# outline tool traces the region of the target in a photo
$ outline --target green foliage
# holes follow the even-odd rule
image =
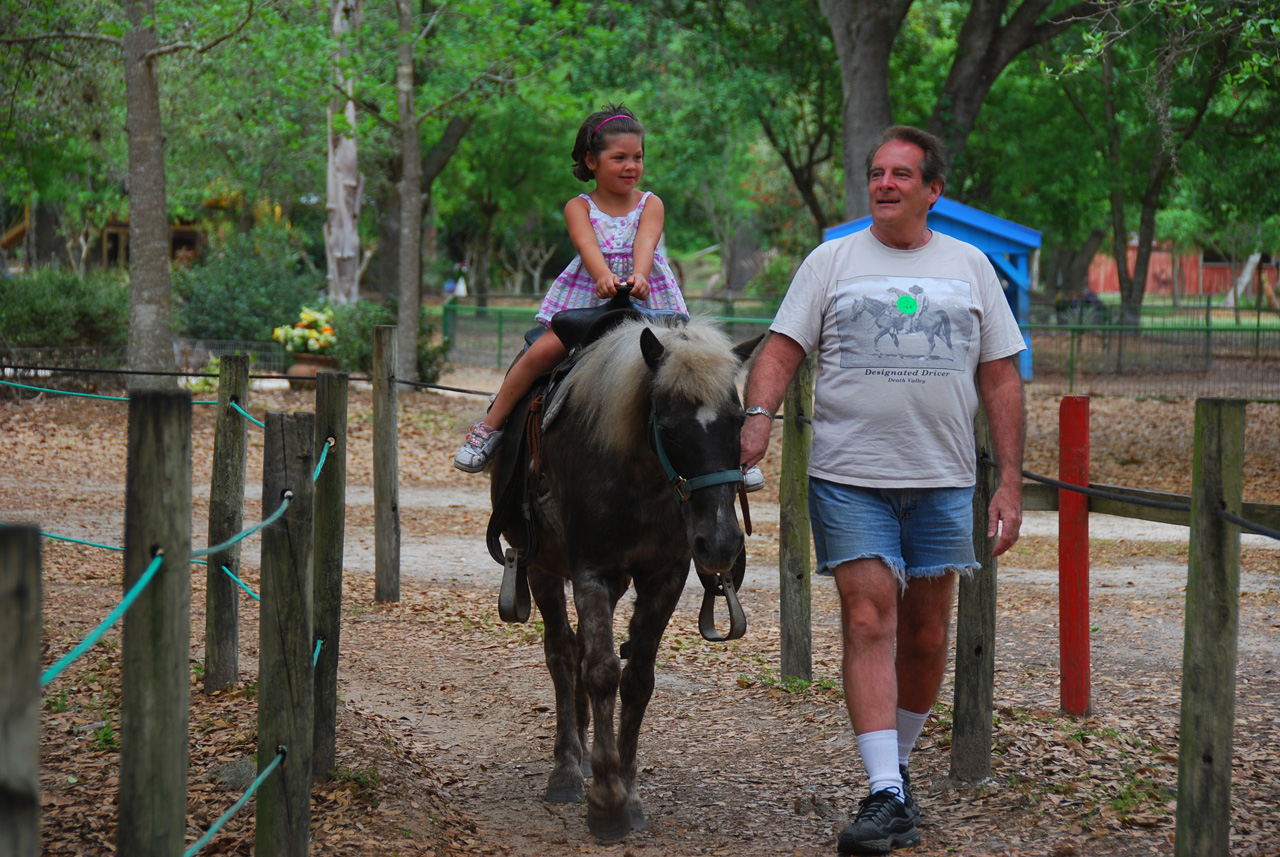
[[[373,328],[378,325],[395,325],[395,313],[393,307],[377,302],[361,299],[352,304],[333,307],[333,325],[337,340],[327,353],[337,359],[343,368],[352,372],[368,372],[372,366],[373,340]]]
[[[270,341],[274,327],[297,318],[303,305],[317,302],[325,286],[323,274],[306,270],[301,255],[288,231],[264,227],[249,234],[233,234],[213,247],[201,264],[176,271],[173,280],[175,303],[175,324],[181,336],[198,339]]]
[[[118,271],[96,272],[82,278],[67,268],[42,267],[22,275],[0,279],[0,334],[13,346],[88,346],[119,345],[126,342],[128,321],[128,291],[126,278]]]
[[[353,304],[333,307],[333,325],[336,335],[336,343],[325,352],[336,358],[344,369],[353,372],[368,372],[372,369],[373,347],[373,327],[380,325],[395,325],[397,316],[396,301],[381,303],[362,299]],[[448,341],[437,338],[435,320],[424,306],[419,315],[418,368],[421,380],[426,383],[436,382],[447,366]]]
[[[434,320],[426,307],[421,307],[419,315],[418,360],[418,369],[420,380],[425,383],[435,383],[447,366],[448,340],[441,338],[437,341]]]

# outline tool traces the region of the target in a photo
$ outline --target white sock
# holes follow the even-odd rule
[[[929,712],[919,713],[909,711],[900,707],[896,709],[897,719],[897,749],[899,765],[906,766],[911,752],[919,736],[928,717]]]
[[[898,769],[897,754],[898,739],[896,730],[880,730],[855,736],[870,782],[871,793],[893,788],[902,793],[903,783]]]

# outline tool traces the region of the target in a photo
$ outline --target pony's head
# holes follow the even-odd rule
[[[626,322],[593,345],[568,380],[570,397],[576,402],[576,417],[583,421],[584,438],[609,456],[631,459],[641,457],[659,467],[649,436],[651,414],[672,469],[685,479],[740,468],[740,432],[744,417],[736,383],[739,372],[758,340],[735,346],[724,332],[711,321],[697,319],[665,326],[643,321]],[[705,573],[727,572],[743,546],[733,504],[738,485],[730,482],[699,489],[679,505],[695,560]]]

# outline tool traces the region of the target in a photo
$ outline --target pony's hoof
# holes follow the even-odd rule
[[[544,798],[547,803],[578,803],[585,797],[585,785],[581,776],[577,776],[574,772],[560,772],[556,771],[550,776]]]
[[[627,837],[632,828],[632,816],[625,805],[606,815],[595,811],[589,807],[586,818],[589,831],[601,844],[610,844],[619,842]]]
[[[647,828],[647,823],[642,804],[638,796],[633,792],[628,799],[626,807],[631,820],[631,830],[642,831]]]
[[[581,774],[584,779],[593,777],[591,763],[589,758],[584,758],[580,765]]]

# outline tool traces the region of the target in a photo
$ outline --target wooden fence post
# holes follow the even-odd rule
[[[811,355],[801,362],[785,396],[782,447],[782,480],[779,486],[780,515],[779,560],[780,601],[780,647],[782,676],[812,681],[811,575],[810,554],[811,535],[808,508],[808,483],[807,468],[813,430],[807,421],[812,412],[815,360]]]
[[[372,370],[374,435],[373,440],[373,471],[375,514],[375,601],[400,601],[400,549],[401,539],[398,497],[398,394],[395,373],[397,362],[396,327],[389,325],[374,326],[373,366]]]
[[[1175,857],[1225,857],[1229,854],[1231,814],[1230,797],[1237,651],[1239,568],[1239,528],[1217,516],[1218,509],[1240,515],[1242,500],[1245,403],[1241,400],[1206,399],[1197,400],[1192,460],[1191,531],[1186,599],[1175,840]]]
[[[288,752],[280,767],[264,781],[257,795],[255,853],[261,857],[305,857],[309,849],[314,697],[313,572],[313,491],[315,418],[313,414],[271,412],[265,418],[263,494],[263,518],[276,511],[288,492],[292,492],[286,513],[262,531],[258,740],[258,770],[263,771],[283,747]]]
[[[242,530],[245,494],[247,447],[247,420],[231,404],[247,407],[249,386],[249,359],[242,354],[221,357],[209,504],[208,542],[210,546],[224,543]],[[240,594],[238,584],[223,570],[224,566],[238,577],[240,573],[240,547],[238,543],[207,557],[204,689],[207,693],[234,685],[238,680],[238,612]]]
[[[117,853],[147,857],[170,857],[183,851],[186,827],[190,686],[191,425],[191,397],[188,391],[152,390],[132,392],[129,405],[123,589],[128,592],[148,568],[157,552],[164,551],[160,569],[123,618],[122,646],[123,650]]]
[[[0,855],[7,857],[38,857],[40,850],[39,825],[39,768],[41,641],[41,572],[39,530],[33,526],[0,526],[0,663],[5,665],[0,671],[0,792],[6,798],[0,801]]]
[[[1058,514],[1059,520],[1059,602],[1060,624],[1060,703],[1064,712],[1074,715],[1086,715],[1091,707],[1090,609],[1089,574],[1089,498],[1082,493],[1059,488]],[[1089,396],[1065,396],[1060,403],[1060,446],[1059,481],[1089,487]]]
[[[313,772],[317,781],[325,779],[335,766],[337,685],[342,590],[347,438],[348,377],[346,373],[324,371],[317,373],[315,448],[318,461],[325,443],[332,439],[314,487],[314,634],[322,644],[315,670]]]
[[[973,534],[975,554],[980,566],[971,577],[961,576],[958,598],[955,681],[951,760],[951,776],[961,780],[980,780],[990,775],[993,719],[997,560],[992,556],[993,540],[987,538],[988,508],[997,486],[997,469],[983,462],[995,458],[986,410],[981,408],[975,421],[975,437],[978,457],[977,478],[973,500]],[[1007,478],[1021,478],[1020,474],[1006,474]]]

